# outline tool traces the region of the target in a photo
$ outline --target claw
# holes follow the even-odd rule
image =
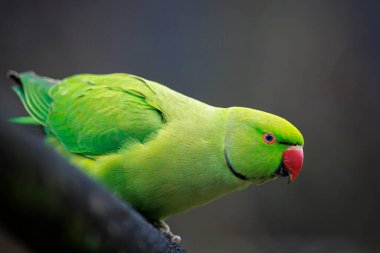
[[[154,226],[166,237],[173,243],[175,244],[179,244],[181,240],[181,237],[177,235],[175,235],[170,231],[170,227],[164,221],[160,220],[153,223]]]
[[[177,235],[172,234],[171,241],[175,244],[179,244],[181,241],[181,237]]]

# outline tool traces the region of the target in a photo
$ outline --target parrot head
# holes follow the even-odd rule
[[[265,182],[278,176],[289,177],[289,183],[293,182],[298,176],[302,167],[303,161],[303,146],[304,142],[303,137],[299,130],[285,119],[271,114],[256,110],[245,108],[234,107],[229,110],[225,141],[225,147],[224,154],[227,165],[233,175],[243,180],[248,180],[253,183],[260,184]]]

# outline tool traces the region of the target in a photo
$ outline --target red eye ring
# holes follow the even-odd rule
[[[270,132],[267,132],[263,134],[263,141],[268,144],[272,144],[276,142],[276,138],[274,134]]]

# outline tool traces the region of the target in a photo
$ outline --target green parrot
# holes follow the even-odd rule
[[[172,236],[173,241],[177,242],[181,239],[173,235],[163,221],[167,217],[209,202],[231,192],[245,188],[253,184],[261,184],[278,176],[289,176],[289,181],[293,182],[297,177],[303,164],[303,137],[297,128],[283,118],[261,111],[240,107],[220,108],[211,106],[176,92],[158,83],[137,76],[121,73],[104,75],[80,74],[57,80],[37,75],[32,72],[17,73],[12,71],[8,76],[19,84],[13,87],[30,116],[11,119],[14,123],[37,124],[45,128],[47,141],[61,154],[82,171],[102,184],[116,195],[129,203],[150,221],[156,221],[161,230]]]

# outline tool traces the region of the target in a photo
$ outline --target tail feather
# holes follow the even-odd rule
[[[9,70],[11,71],[8,71],[6,75],[8,79],[11,79],[12,80],[19,85],[22,86],[21,79],[20,81],[19,73],[13,70]]]
[[[17,117],[9,119],[9,121],[14,123],[21,124],[35,125],[39,125],[41,124],[32,117],[30,116],[20,116],[22,117]]]
[[[46,126],[46,123],[49,111],[49,107],[51,102],[51,98],[48,93],[51,87],[59,81],[36,75],[34,72],[28,72],[18,73],[14,71],[9,71],[7,76],[18,84],[18,85],[13,86],[13,89],[19,97],[23,104],[25,108],[32,118],[40,124]],[[27,121],[23,120],[18,120],[16,119],[12,121],[19,123],[23,123],[32,122],[32,120]]]

